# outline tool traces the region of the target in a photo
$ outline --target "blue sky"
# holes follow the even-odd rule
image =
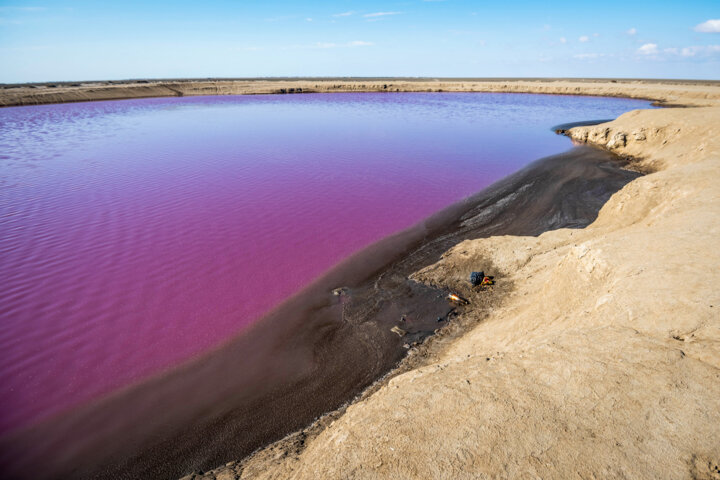
[[[553,2],[555,7],[546,7],[551,2],[442,0],[384,1],[171,1],[22,1],[0,0],[0,82],[189,77],[319,76],[470,76],[477,77],[524,76],[689,78],[720,79],[720,1],[637,1]]]

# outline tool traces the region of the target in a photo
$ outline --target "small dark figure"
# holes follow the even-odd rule
[[[470,283],[474,286],[479,286],[482,282],[482,281],[485,276],[484,271],[479,271],[481,272],[472,272],[470,275]]]

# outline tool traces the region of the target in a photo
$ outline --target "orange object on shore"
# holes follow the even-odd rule
[[[454,302],[462,304],[469,304],[470,302],[466,299],[454,293],[450,293],[448,296],[448,299]]]

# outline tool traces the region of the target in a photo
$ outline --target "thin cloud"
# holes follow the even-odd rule
[[[585,43],[589,41],[589,37],[585,35],[578,37],[578,41],[582,43]]]
[[[363,15],[363,17],[368,18],[372,18],[385,16],[396,15],[402,14],[402,12],[390,11],[392,12],[378,12],[366,14]]]
[[[631,36],[636,35],[637,31],[637,29],[633,27],[633,28],[628,29],[626,32],[626,34]]]
[[[454,36],[474,37],[478,37],[482,36],[486,34],[486,32],[479,30],[466,30],[456,29],[448,30],[448,33]]]
[[[361,41],[358,40],[344,43],[323,42],[319,42],[309,48],[319,48],[323,49],[330,48],[347,48],[360,47],[371,46],[375,44],[373,42]]]
[[[653,43],[647,43],[638,48],[637,53],[644,55],[657,55],[658,53],[658,45]]]
[[[559,41],[562,45],[563,44],[567,43],[567,39],[564,37],[560,37]]]
[[[30,46],[20,46],[6,47],[0,46],[0,51],[7,52],[24,52],[33,51],[50,50],[56,48],[52,45],[32,45]]]
[[[279,22],[292,19],[296,19],[297,17],[298,16],[290,15],[284,15],[286,16],[281,16],[265,18],[264,21],[267,22]]]
[[[45,11],[46,9],[45,7],[29,6],[24,7],[12,6],[4,6],[0,8],[0,12],[34,12]]]
[[[331,15],[334,17],[345,17],[353,15],[357,12],[354,11],[346,11],[348,12],[344,12]]]
[[[672,47],[663,49],[666,58],[675,58],[680,57],[688,59],[694,58],[699,59],[713,57],[720,54],[720,45],[706,45],[702,46],[691,46],[682,48]]]
[[[607,54],[599,53],[585,53],[581,54],[577,54],[573,55],[573,58],[585,60],[591,59],[595,59],[608,56]]]
[[[694,46],[682,48],[680,51],[680,55],[684,57],[709,56],[717,54],[720,54],[720,45],[709,45],[705,46]]]
[[[711,19],[706,21],[695,26],[694,29],[696,32],[707,33],[720,33],[720,19]]]

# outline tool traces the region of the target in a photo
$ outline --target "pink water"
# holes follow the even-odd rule
[[[622,99],[526,95],[444,94],[356,94],[149,99],[0,109],[0,385],[0,431],[7,431],[157,373],[223,342],[343,258],[374,241],[410,225],[540,157],[570,148],[569,141],[548,131],[552,125],[575,120],[614,117],[627,110],[646,107],[648,103]]]

